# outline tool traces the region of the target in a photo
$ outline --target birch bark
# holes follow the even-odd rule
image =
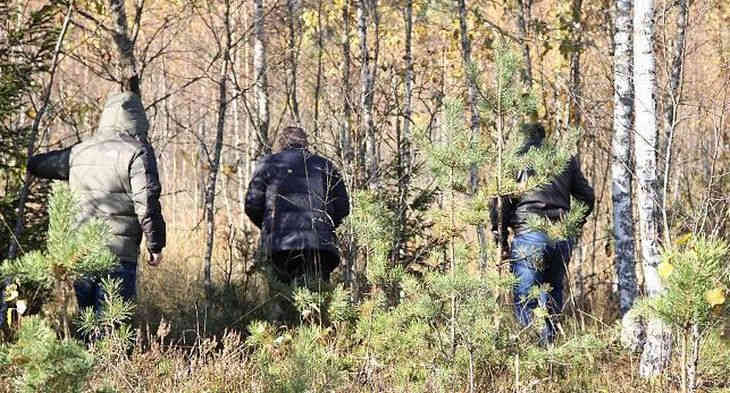
[[[270,120],[269,107],[269,95],[268,90],[267,67],[266,46],[264,24],[265,20],[264,9],[264,0],[254,0],[254,49],[253,58],[254,76],[255,82],[254,87],[256,103],[256,122],[257,142],[256,157],[271,152],[271,144],[268,137],[269,124]]]
[[[634,83],[635,131],[634,135],[636,170],[638,188],[639,217],[641,241],[641,251],[646,290],[650,297],[659,295],[663,288],[657,269],[660,259],[658,247],[659,239],[659,208],[658,204],[659,190],[657,179],[657,148],[656,96],[656,70],[654,47],[654,0],[635,1],[634,20],[634,41],[633,45]],[[657,318],[648,323],[647,339],[641,358],[639,372],[642,377],[649,377],[657,375],[667,367],[671,352],[671,336],[666,326]]]
[[[615,246],[615,264],[617,276],[620,308],[621,315],[625,315],[632,306],[638,293],[636,271],[632,197],[632,185],[631,132],[633,110],[632,59],[632,26],[631,13],[632,5],[630,0],[619,0],[615,2],[617,7],[614,38],[614,106],[611,167],[612,171],[613,230]]]

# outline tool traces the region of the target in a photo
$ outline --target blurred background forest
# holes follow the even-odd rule
[[[486,146],[497,146],[524,122],[540,121],[556,141],[579,129],[577,144],[563,147],[577,152],[583,171],[596,192],[596,204],[569,267],[565,343],[591,330],[607,346],[570,348],[556,357],[508,353],[500,365],[456,383],[456,391],[474,391],[475,386],[501,391],[585,391],[595,384],[624,391],[645,387],[635,374],[636,355],[611,349],[612,330],[634,300],[622,301],[620,263],[637,270],[639,293],[646,293],[641,242],[667,245],[688,232],[727,239],[729,193],[730,3],[723,0],[656,0],[653,8],[656,110],[652,129],[617,108],[634,97],[618,93],[617,69],[627,45],[620,1],[604,0],[133,0],[0,0],[0,214],[0,259],[11,259],[44,244],[50,184],[26,175],[28,155],[72,145],[94,134],[106,95],[128,87],[135,74],[150,123],[149,139],[156,152],[163,189],[162,204],[169,231],[162,267],[140,266],[137,319],[156,355],[132,353],[138,371],[154,361],[158,376],[133,381],[141,392],[166,389],[148,382],[164,376],[156,356],[174,359],[163,367],[174,368],[187,361],[171,352],[198,351],[186,367],[211,378],[194,382],[213,391],[245,391],[244,376],[223,374],[212,365],[228,365],[226,330],[259,337],[249,323],[268,314],[270,290],[255,264],[258,234],[243,212],[243,198],[257,158],[270,152],[278,131],[292,124],[308,130],[313,150],[338,164],[352,196],[353,215],[339,234],[343,259],[334,281],[344,287],[362,322],[376,314],[366,306],[380,288],[392,299],[404,286],[402,273],[422,278],[431,270],[448,270],[448,258],[431,258],[454,240],[455,228],[443,229],[449,205],[479,210],[470,202],[494,175],[496,159],[472,160],[465,175],[451,182],[457,194],[443,186],[430,169],[431,147],[453,140],[453,121],[447,118],[454,101],[462,102],[463,130]],[[325,391],[442,391],[434,372],[405,371],[378,377],[376,370],[390,370],[387,359],[370,360],[369,353],[395,344],[373,343],[347,365],[310,366],[310,370],[350,369],[346,383],[322,371],[306,380],[310,389]],[[509,269],[499,263],[480,234],[485,223],[463,218],[458,234],[472,254],[470,268],[505,276]],[[652,134],[657,176],[646,183],[634,176],[633,152],[647,132]],[[502,101],[505,50],[513,55],[516,75],[510,94],[530,100],[529,109],[508,110],[494,103]],[[641,188],[654,187],[656,237],[648,240],[640,229]],[[727,387],[727,349],[704,370],[706,389]],[[626,249],[626,232],[617,232],[616,205],[630,200],[627,224],[635,244]],[[679,381],[669,373],[652,390],[677,390]],[[127,370],[108,377],[117,388],[133,380]],[[322,349],[344,350],[340,335],[327,331],[332,340]],[[506,292],[494,296],[506,319],[510,312]],[[630,137],[620,138],[621,118],[627,119]],[[236,381],[217,390],[215,375]],[[384,267],[399,273],[371,272],[381,258]],[[612,365],[571,372],[595,361]],[[258,364],[243,349],[232,356]],[[521,366],[528,382],[517,390]],[[170,386],[188,386],[171,376]],[[618,194],[617,183],[634,191]],[[285,354],[272,350],[270,360]],[[481,344],[463,339],[469,348]]]

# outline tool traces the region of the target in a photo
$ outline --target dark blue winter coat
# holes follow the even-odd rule
[[[274,252],[293,250],[315,250],[326,251],[339,255],[336,242],[335,230],[349,213],[349,200],[345,185],[339,173],[330,161],[312,153],[302,147],[292,146],[279,153],[263,157],[255,170],[246,195],[245,212],[255,225],[261,229],[261,243],[264,250],[269,255]]]

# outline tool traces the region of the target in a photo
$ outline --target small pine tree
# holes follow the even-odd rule
[[[642,304],[642,312],[658,316],[674,328],[682,339],[682,387],[684,392],[696,392],[697,378],[701,340],[713,329],[725,326],[730,322],[730,306],[725,298],[730,295],[730,267],[727,262],[730,252],[730,246],[725,241],[687,234],[676,240],[674,245],[665,249],[658,270],[666,289],[658,296],[645,300]]]
[[[73,282],[80,277],[92,278],[103,276],[118,265],[117,257],[106,247],[110,228],[101,220],[93,220],[79,226],[75,223],[78,207],[76,199],[67,185],[59,182],[54,184],[49,206],[49,227],[47,249],[42,251],[33,251],[0,266],[0,279],[9,284],[4,289],[3,301],[13,303],[10,311],[15,311],[17,331],[9,342],[0,347],[0,373],[12,376],[19,392],[36,392],[73,393],[82,391],[95,364],[95,356],[70,336],[69,327],[71,304],[74,299]],[[103,308],[98,312],[88,309],[82,313],[79,324],[82,333],[95,340],[103,361],[115,356],[124,356],[128,345],[133,342],[132,328],[127,324],[135,307],[119,295],[120,281],[103,279],[102,283],[105,293]],[[23,314],[39,311],[41,315],[23,316]],[[62,331],[62,340],[53,328]]]
[[[55,321],[66,337],[70,336],[69,324],[74,298],[73,282],[82,277],[101,277],[119,265],[117,258],[106,246],[110,233],[108,225],[100,219],[93,219],[79,226],[76,223],[78,208],[77,200],[66,183],[56,182],[52,188],[52,195],[49,201],[49,221],[48,238],[46,250],[30,252],[14,260],[5,262],[0,268],[0,279],[14,284],[18,293],[16,302],[21,301],[28,303],[28,310],[41,311]]]

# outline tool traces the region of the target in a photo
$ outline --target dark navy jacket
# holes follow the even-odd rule
[[[345,185],[339,173],[331,162],[302,148],[294,146],[279,153],[263,157],[255,170],[246,195],[245,211],[254,224],[261,229],[261,245],[267,253],[293,250],[315,250],[326,251],[339,255],[336,242],[335,230],[349,213],[349,200]]]

